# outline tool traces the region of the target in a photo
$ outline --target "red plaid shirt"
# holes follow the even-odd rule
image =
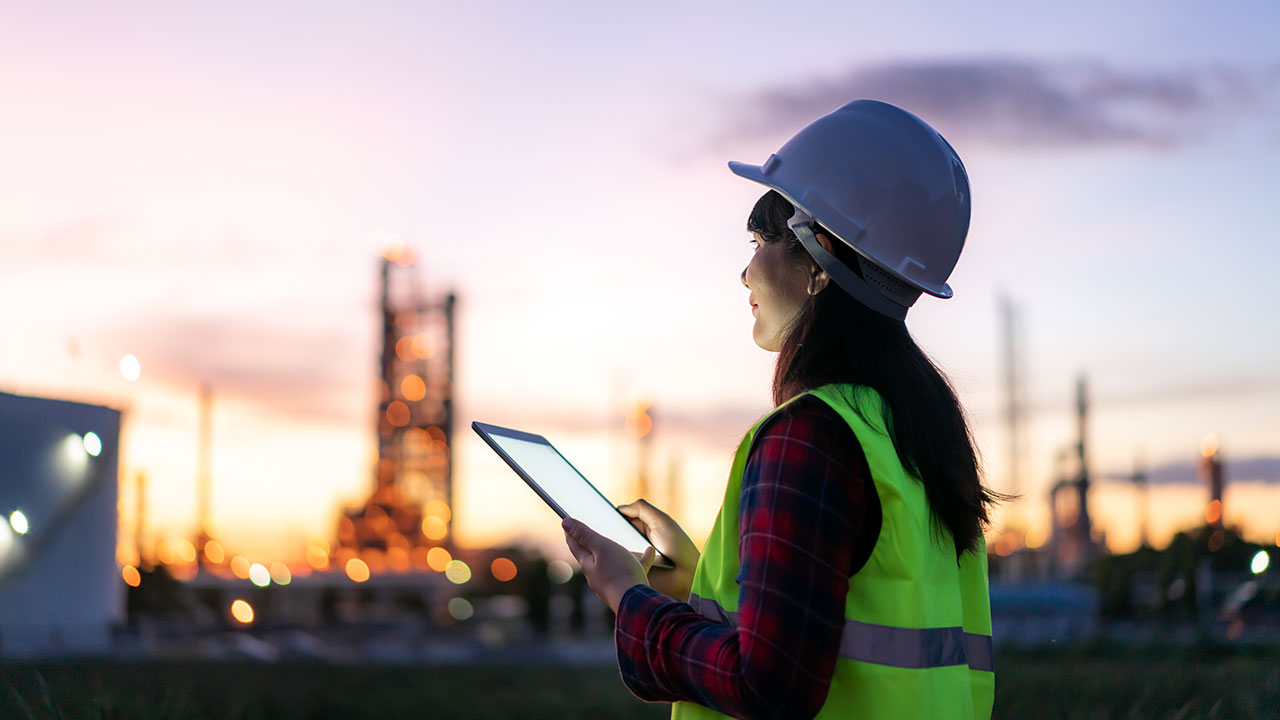
[[[686,604],[639,584],[623,596],[617,616],[615,639],[622,679],[633,694],[646,701],[690,700],[738,718],[813,717],[825,702],[839,648],[849,578],[866,563],[880,530],[881,511],[864,453],[848,424],[823,401],[807,396],[787,405],[760,428],[743,475],[739,513],[739,627],[708,620]]]

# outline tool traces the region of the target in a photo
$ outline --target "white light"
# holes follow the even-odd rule
[[[136,381],[140,375],[140,362],[133,354],[126,354],[120,361],[119,367],[122,375],[125,379],[131,382]]]
[[[64,468],[71,473],[78,473],[87,467],[88,459],[85,440],[82,436],[72,433],[67,436],[63,442],[61,450],[63,456]]]
[[[15,510],[10,516],[9,523],[13,530],[19,534],[26,534],[29,530],[29,523],[24,514],[19,510]]]
[[[447,608],[449,613],[455,620],[464,621],[471,618],[474,614],[474,609],[471,603],[465,599],[460,597],[456,597],[449,600],[447,604]]]
[[[1266,570],[1269,565],[1269,554],[1264,550],[1260,550],[1253,558],[1251,564],[1251,569],[1254,574],[1260,574]]]
[[[249,578],[253,584],[259,587],[265,587],[269,584],[271,579],[269,570],[263,565],[259,563],[255,563],[250,567],[249,574]]]
[[[101,453],[102,447],[102,443],[99,437],[94,432],[89,432],[84,436],[83,443],[85,450],[90,456],[97,457]]]
[[[553,560],[548,565],[547,570],[549,578],[555,583],[562,584],[569,582],[572,577],[574,572],[572,567],[568,563],[561,560]]]

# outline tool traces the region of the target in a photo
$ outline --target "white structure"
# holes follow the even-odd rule
[[[121,412],[107,407],[0,393],[0,657],[14,657],[102,652],[108,649],[112,628],[124,620],[124,587],[117,565],[117,473]]]

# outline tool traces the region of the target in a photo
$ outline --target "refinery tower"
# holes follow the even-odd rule
[[[455,294],[449,293],[430,301],[422,288],[412,254],[407,250],[391,250],[380,260],[381,347],[377,413],[375,419],[378,452],[372,492],[361,506],[344,511],[338,522],[336,559],[340,568],[352,557],[363,560],[371,572],[425,570],[438,564],[431,550],[438,547],[455,553],[451,530],[453,498],[451,450],[454,424]]]

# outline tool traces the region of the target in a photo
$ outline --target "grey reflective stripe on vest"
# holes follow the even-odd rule
[[[920,669],[968,664],[969,669],[994,672],[992,641],[991,636],[966,632],[960,627],[914,629],[880,625],[846,619],[838,656],[846,659],[895,667]],[[697,612],[711,620],[735,626],[739,624],[739,613],[726,611],[714,600],[691,594],[687,603]]]

